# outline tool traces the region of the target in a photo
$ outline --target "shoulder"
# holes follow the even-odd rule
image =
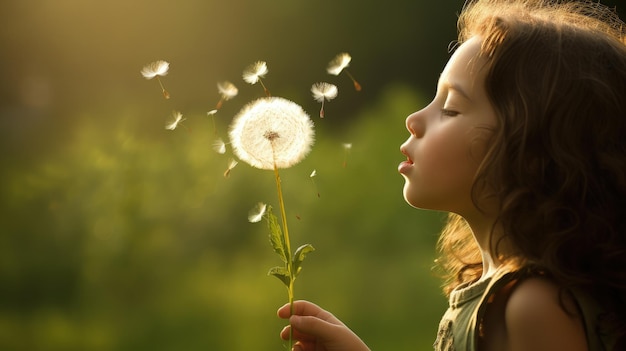
[[[557,349],[570,350],[587,350],[587,342],[582,318],[572,297],[562,293],[560,287],[547,279],[540,277],[533,277],[521,281],[511,292],[505,308],[505,321],[507,338],[510,350],[553,350]]]

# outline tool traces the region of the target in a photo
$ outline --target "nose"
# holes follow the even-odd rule
[[[425,130],[425,122],[423,118],[422,119],[423,110],[415,112],[410,115],[406,118],[406,127],[413,137],[419,138],[423,137]]]

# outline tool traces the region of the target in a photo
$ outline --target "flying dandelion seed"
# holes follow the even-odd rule
[[[218,82],[217,85],[218,91],[220,95],[220,99],[216,106],[216,110],[219,110],[222,106],[224,102],[229,100],[237,96],[238,92],[238,88],[232,83],[228,81],[224,81],[222,82]]]
[[[168,75],[169,67],[169,62],[160,60],[150,63],[143,67],[141,71],[142,76],[148,80],[156,78],[162,90],[163,95],[165,99],[170,99],[170,94],[164,87],[160,78],[158,77]]]
[[[181,122],[185,120],[183,117],[182,113],[177,111],[174,111],[172,116],[172,120],[166,123],[165,129],[170,130],[175,130]]]
[[[207,112],[208,117],[209,116],[212,116],[216,114],[219,111],[216,109],[214,109]]]
[[[347,76],[353,81],[354,87],[356,91],[361,91],[361,86],[352,75],[349,71],[346,70],[350,63],[352,58],[351,58],[350,54],[346,53],[340,53],[332,60],[330,62],[327,67],[327,72],[332,75],[338,76],[344,70]]]
[[[343,167],[345,168],[347,164],[347,158],[350,151],[352,147],[352,144],[350,143],[345,143],[342,145],[344,150],[344,154]]]
[[[337,96],[338,90],[336,86],[332,84],[324,82],[314,83],[311,89],[314,98],[317,102],[321,102],[320,118],[324,118],[324,102],[329,101],[333,99]]]
[[[224,173],[224,177],[227,178],[229,177],[231,172],[238,163],[237,161],[231,158],[229,161],[229,163],[228,167]]]
[[[289,100],[278,97],[264,97],[256,100],[245,106],[234,118],[229,131],[230,140],[233,151],[238,158],[256,168],[270,170],[277,168],[288,168],[300,162],[310,151],[314,140],[314,134],[313,123],[301,106]]]
[[[314,179],[315,176],[316,178],[317,173],[315,169],[314,169],[309,176],[314,187],[314,189],[319,199],[320,195],[318,188]]]
[[[218,153],[221,154],[225,154],[226,150],[226,145],[222,139],[220,138],[219,138],[213,142],[213,150]]]
[[[261,84],[267,97],[270,97],[271,95],[269,91],[264,84],[261,78],[264,78],[268,71],[267,65],[265,61],[257,61],[246,68],[243,73],[243,80],[252,85],[256,84],[258,82]]]
[[[259,202],[254,208],[250,210],[248,217],[248,221],[252,223],[256,223],[260,221],[263,217],[265,214],[267,207],[266,203]]]

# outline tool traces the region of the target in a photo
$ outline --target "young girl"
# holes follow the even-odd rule
[[[612,11],[596,3],[547,0],[478,0],[468,2],[459,17],[459,45],[441,74],[435,98],[427,107],[407,117],[406,124],[410,136],[400,149],[407,158],[398,168],[405,180],[404,197],[414,207],[451,212],[439,242],[443,257],[438,261],[449,277],[445,290],[451,304],[440,323],[435,350],[626,350],[626,27]],[[329,350],[342,351],[368,350],[366,344],[332,314],[307,301],[297,301],[291,317],[288,306],[281,307],[277,314],[291,323],[280,333],[285,340],[293,327],[297,351]]]

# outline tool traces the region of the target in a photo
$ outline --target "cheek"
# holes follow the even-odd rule
[[[412,172],[405,176],[406,180],[403,191],[405,200],[414,207],[442,210],[451,210],[455,208],[461,203],[465,203],[469,199],[473,180],[479,163],[470,156],[470,144],[461,140],[450,142],[451,138],[433,138],[428,140],[419,147]]]

